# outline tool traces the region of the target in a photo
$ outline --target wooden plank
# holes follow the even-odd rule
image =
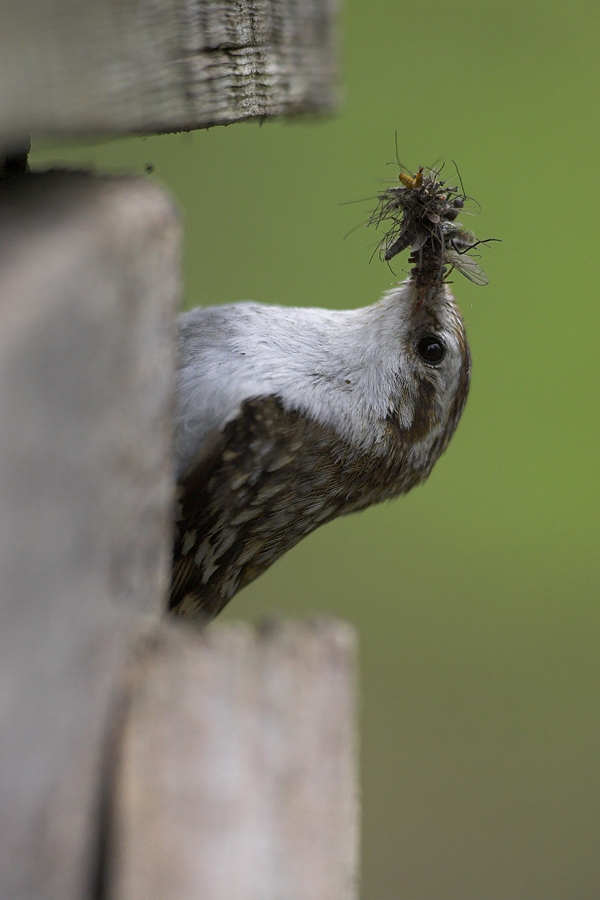
[[[36,0],[35,4],[14,0],[3,0],[0,36],[0,133],[3,146],[20,145],[25,135],[68,135],[180,131],[255,118],[331,111],[335,103],[335,0],[166,0]]]
[[[169,560],[171,504],[172,319],[179,288],[180,222],[170,198],[155,186],[139,179],[56,174],[5,179],[0,186],[0,740],[0,896],[17,900],[81,900],[90,888],[103,742],[131,640],[131,624],[143,613],[156,614],[164,595]]]
[[[109,844],[112,867],[109,900],[293,900],[350,900],[356,896],[358,807],[356,776],[354,633],[345,623],[317,620],[312,622],[275,624],[260,631],[240,623],[212,625],[204,634],[175,624],[152,630],[140,648],[130,681],[130,698],[123,728],[113,796],[113,814]]]

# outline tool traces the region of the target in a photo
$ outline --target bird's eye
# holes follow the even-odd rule
[[[418,354],[424,362],[433,365],[439,364],[443,359],[446,353],[446,347],[440,338],[433,334],[428,334],[419,339],[416,345],[416,349]]]

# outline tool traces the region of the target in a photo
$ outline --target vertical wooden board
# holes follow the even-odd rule
[[[180,222],[170,199],[156,187],[136,178],[106,179],[80,174],[55,174],[6,179],[0,187],[0,616],[0,897],[69,900],[87,895],[93,858],[101,761],[107,719],[130,636],[130,623],[142,613],[157,613],[167,584],[172,493],[171,438],[173,313],[179,289]]]
[[[281,623],[256,631],[243,624],[215,625],[202,634],[174,625],[154,631],[142,645],[132,673],[128,711],[124,722],[113,793],[113,814],[109,835],[111,900],[286,900],[352,900],[356,895],[358,809],[356,761],[354,658],[355,633],[345,623],[318,620],[304,623]]]

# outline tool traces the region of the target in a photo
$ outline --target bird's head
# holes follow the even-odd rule
[[[409,279],[385,296],[383,303],[397,309],[399,318],[400,346],[396,383],[391,393],[387,424],[402,450],[403,457],[418,474],[418,481],[426,478],[435,462],[446,448],[456,428],[467,399],[470,378],[471,360],[463,319],[447,284],[440,281],[426,288]]]

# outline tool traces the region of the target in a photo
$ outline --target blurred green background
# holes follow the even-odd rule
[[[353,307],[373,303],[394,279],[388,267],[370,255],[377,235],[364,229],[342,237],[368,214],[373,203],[352,204],[396,179],[394,131],[402,161],[411,168],[456,159],[468,193],[481,202],[482,215],[471,223],[478,236],[503,239],[481,251],[490,286],[478,287],[455,275],[454,289],[466,317],[474,363],[471,395],[458,432],[426,485],[400,500],[330,524],[308,538],[233,602],[225,616],[259,617],[269,611],[292,616],[324,611],[352,620],[360,631],[363,804],[363,899],[368,900],[597,900],[600,896],[600,665],[597,453],[599,436],[597,397],[600,361],[589,356],[600,329],[598,190],[600,6],[591,2],[396,2],[347,0],[341,13],[342,105],[332,120],[240,125],[195,133],[64,148],[47,146],[32,154],[34,165],[58,161],[143,172],[146,163],[177,198],[186,217],[185,303],[190,306],[253,299],[268,303]]]

